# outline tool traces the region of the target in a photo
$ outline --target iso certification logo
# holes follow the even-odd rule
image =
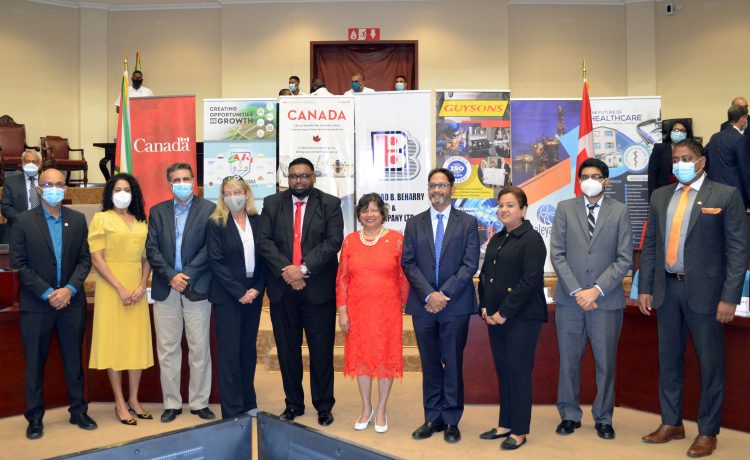
[[[455,183],[463,183],[469,179],[472,171],[471,165],[467,159],[461,156],[454,156],[447,159],[444,163],[444,167],[453,173],[455,179]]]

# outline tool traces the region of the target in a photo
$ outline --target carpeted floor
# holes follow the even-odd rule
[[[588,460],[682,459],[697,431],[695,423],[686,421],[687,439],[662,445],[645,445],[639,438],[659,426],[659,415],[619,408],[615,412],[616,441],[603,441],[596,436],[590,416],[589,407],[585,409],[583,427],[572,436],[562,437],[553,433],[559,419],[555,406],[535,406],[532,418],[532,429],[528,443],[519,450],[512,452],[499,451],[499,442],[478,440],[478,434],[492,427],[497,421],[497,406],[467,406],[460,427],[464,438],[458,444],[450,445],[444,442],[440,433],[425,441],[413,441],[409,434],[422,423],[421,394],[421,373],[407,373],[402,381],[395,382],[389,407],[389,431],[384,434],[376,434],[371,427],[363,432],[355,432],[352,426],[361,409],[355,381],[336,373],[336,403],[334,410],[335,422],[327,428],[318,427],[315,409],[308,403],[305,415],[295,420],[327,433],[407,459],[488,459],[492,458]],[[88,432],[68,424],[68,411],[64,408],[49,410],[45,417],[45,433],[42,439],[30,442],[25,437],[26,420],[21,416],[0,419],[0,459],[39,459],[119,443],[199,424],[202,420],[190,414],[186,405],[182,415],[170,424],[162,424],[158,419],[162,409],[159,404],[145,404],[146,409],[154,413],[156,421],[142,421],[135,427],[121,425],[114,416],[112,403],[92,403],[88,413],[99,423],[99,429]],[[260,409],[276,414],[283,410],[283,396],[280,373],[261,370],[255,378]],[[712,459],[749,459],[750,434],[724,429],[719,437],[718,448]],[[219,407],[212,407],[219,416]]]

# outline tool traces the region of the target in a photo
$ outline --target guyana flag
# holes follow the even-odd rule
[[[123,74],[120,99],[121,103],[119,112],[115,161],[115,170],[121,173],[132,173],[132,154],[131,131],[130,119],[129,96],[128,92],[129,88],[129,81],[128,72],[126,69]]]

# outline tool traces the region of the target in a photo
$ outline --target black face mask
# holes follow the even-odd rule
[[[141,79],[136,79],[134,78],[131,80],[134,88],[137,89],[142,85],[143,80]]]

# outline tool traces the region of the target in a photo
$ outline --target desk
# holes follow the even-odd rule
[[[658,390],[657,328],[655,316],[645,317],[632,302],[626,307],[618,350],[615,390],[615,405],[659,414]],[[747,358],[747,345],[750,341],[750,318],[737,317],[725,327],[725,349],[726,357],[725,380],[725,395],[723,409],[722,426],[750,433],[750,369]],[[468,343],[464,354],[464,369],[465,403],[470,404],[498,404],[499,394],[486,325],[478,315],[471,318]],[[549,322],[544,324],[536,351],[533,379],[533,404],[556,404],[559,360],[555,323],[555,305],[549,305]],[[696,420],[700,388],[699,366],[692,344],[689,340],[685,358],[684,418]],[[580,403],[592,404],[595,394],[595,376],[593,358],[588,345],[582,366]],[[658,425],[660,419],[655,415],[654,426]]]
[[[99,143],[94,143],[93,146],[104,149],[104,157],[99,162],[99,167],[105,180],[108,180],[114,173],[114,162],[116,151],[116,144],[113,142],[103,142]],[[196,149],[197,153],[196,164],[196,171],[195,173],[198,180],[198,185],[203,186],[203,142],[196,142]]]

